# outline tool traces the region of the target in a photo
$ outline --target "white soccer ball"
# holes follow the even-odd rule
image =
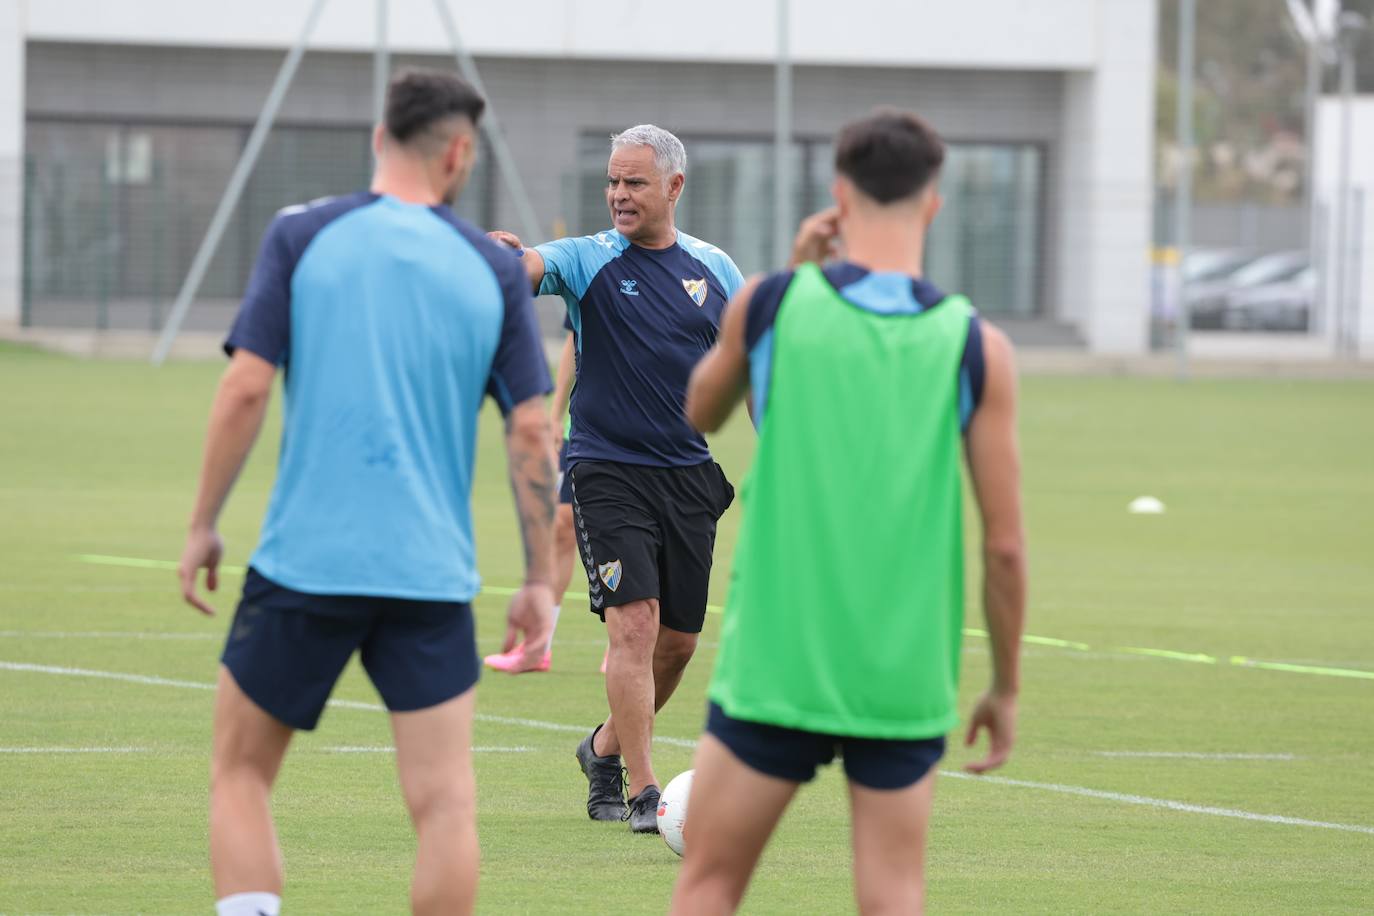
[[[660,834],[669,848],[680,856],[683,854],[685,842],[685,823],[688,811],[688,802],[694,770],[688,770],[673,778],[661,793],[657,816],[657,823]]]
[[[1161,514],[1165,512],[1166,508],[1163,502],[1154,496],[1142,496],[1132,501],[1128,506],[1128,511],[1133,514]]]

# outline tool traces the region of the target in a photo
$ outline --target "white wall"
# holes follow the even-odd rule
[[[18,324],[21,305],[22,231],[24,104],[25,8],[23,3],[0,4],[0,325]]]
[[[1093,353],[1144,354],[1148,343],[1149,260],[1153,178],[1156,3],[1106,0],[1099,5],[1096,26],[1101,59],[1095,71],[1066,74],[1058,176],[1060,203],[1057,213],[1057,282],[1052,293],[1052,313],[1077,323]]]
[[[1351,188],[1363,193],[1363,211],[1358,215],[1353,211],[1360,196],[1352,194],[1350,224],[1353,228],[1347,243],[1347,291],[1357,312],[1354,323],[1360,357],[1374,360],[1374,96],[1360,96],[1352,102],[1350,173]],[[1338,97],[1326,97],[1319,101],[1316,135],[1317,139],[1314,184],[1320,198],[1325,202],[1327,217],[1325,240],[1328,253],[1334,254],[1337,238],[1336,232],[1340,158],[1342,139],[1342,106]],[[1329,307],[1334,305],[1336,259],[1329,257],[1325,261],[1324,287]],[[1323,330],[1329,334],[1333,328],[1333,321],[1323,321]]]
[[[973,68],[1086,69],[1098,62],[1099,42],[1098,9],[1120,6],[1154,7],[1153,0],[982,0],[975,2],[913,2],[909,0],[792,0],[792,51],[797,62]],[[691,4],[644,0],[522,0],[516,3],[495,4],[448,1],[470,51],[486,55],[722,61],[771,61],[775,47],[775,0],[695,0]],[[285,48],[295,41],[313,0],[245,0],[215,4],[175,0],[17,0],[29,9],[29,37],[35,40]],[[312,44],[322,48],[363,51],[374,44],[375,0],[328,0]],[[396,50],[440,52],[448,48],[431,0],[390,0],[390,39]]]

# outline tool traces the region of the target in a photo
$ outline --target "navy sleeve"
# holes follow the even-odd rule
[[[757,286],[751,298],[746,316],[746,329],[745,350],[750,353],[760,340],[774,324],[783,298],[794,276],[794,271],[786,270],[767,275]]]
[[[972,405],[975,410],[981,402],[986,378],[986,368],[982,336],[981,321],[977,314],[970,316],[968,333],[963,358],[963,367],[967,371],[971,391]]]
[[[290,330],[290,287],[296,259],[292,257],[283,217],[279,215],[269,226],[264,236],[243,301],[223,346],[225,353],[231,356],[239,348],[243,348],[276,365],[281,365],[287,358]]]
[[[983,344],[983,337],[980,319],[976,313],[969,316],[969,325],[958,374],[959,408],[961,431],[966,434],[974,414],[982,400],[986,377],[986,365]]]
[[[563,325],[564,330],[568,332],[575,331],[571,320],[571,315],[565,311]]]
[[[513,256],[504,255],[492,264],[497,273],[504,299],[504,315],[501,333],[492,364],[487,391],[497,402],[503,414],[507,416],[515,406],[533,397],[549,394],[553,388],[542,343],[528,278],[523,268]]]

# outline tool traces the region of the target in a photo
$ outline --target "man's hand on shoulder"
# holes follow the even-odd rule
[[[519,237],[513,233],[502,230],[494,230],[487,233],[488,237],[497,242],[516,250],[517,253],[523,253],[524,249],[524,245]]]
[[[532,248],[526,248],[520,238],[513,233],[502,230],[492,230],[487,233],[488,237],[498,243],[513,249],[521,261],[531,282],[532,290],[537,293],[544,277],[545,271],[545,263],[538,251]]]

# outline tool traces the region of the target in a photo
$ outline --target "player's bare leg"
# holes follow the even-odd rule
[[[555,524],[555,566],[554,595],[560,602],[570,586],[576,560],[577,544],[572,506],[567,503],[560,503],[556,511]]]
[[[876,790],[850,783],[853,835],[855,889],[859,911],[864,916],[880,914],[918,914],[924,911],[924,855],[929,817],[932,805],[936,770],[932,770],[915,785],[899,790]]]
[[[606,677],[606,692],[615,727],[613,732],[604,726],[597,732],[591,748],[599,757],[619,753],[628,771],[628,794],[633,798],[649,785],[658,785],[653,772],[650,753],[655,705],[654,657],[659,630],[659,602],[650,599],[610,608],[606,611],[606,623],[611,642]],[[607,746],[613,734],[616,746]]]
[[[660,626],[654,652],[653,667],[655,696],[654,701],[654,712],[662,709],[679,685],[686,668],[695,651],[699,634],[684,633]],[[613,714],[606,721],[598,734],[596,745],[609,754],[617,754],[621,752]]]
[[[761,852],[800,784],[759,773],[739,761],[714,735],[704,734],[698,746],[684,835],[686,845],[684,859],[669,910],[673,916],[699,916],[733,913],[739,905]]]
[[[478,841],[475,823],[475,786],[470,749],[475,690],[471,690],[440,705],[413,712],[396,713],[391,716],[399,779],[417,833],[418,845],[411,897],[415,915],[470,913],[474,907],[478,876]]]
[[[214,716],[210,790],[210,846],[212,870],[217,899],[241,893],[268,893],[281,896],[283,878],[281,857],[270,810],[270,792],[294,731],[258,707],[240,688],[226,667],[220,666]]]

